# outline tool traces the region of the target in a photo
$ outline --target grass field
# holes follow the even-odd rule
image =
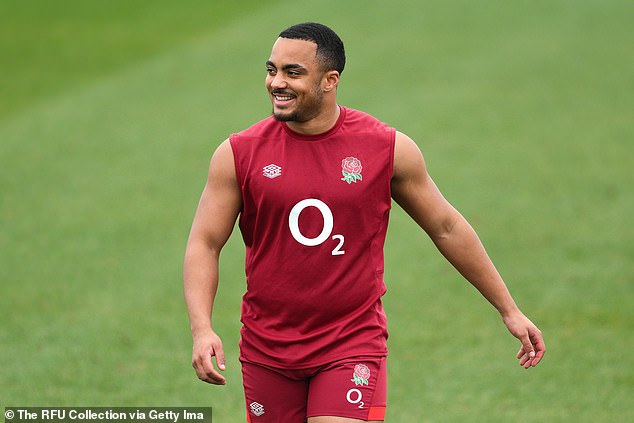
[[[431,243],[396,206],[393,211],[386,249],[387,309],[390,326],[390,381],[388,422],[634,422],[634,231],[630,225],[634,210],[634,157],[632,29],[634,6],[627,0],[446,2],[310,1],[237,2],[173,1],[46,2],[0,2],[0,224],[0,406],[214,406],[214,422],[243,422],[244,410],[237,353],[240,297],[244,289],[243,247],[237,230],[223,252],[220,286],[214,319],[229,356],[226,387],[212,387],[198,381],[190,365],[190,339],[181,286],[182,254],[211,153],[221,140],[271,112],[263,87],[264,65],[277,32],[291,24],[312,19],[333,26],[347,43],[348,63],[339,93],[340,103],[372,113],[414,138],[422,148],[434,179],[446,196],[475,226],[520,306],[543,330],[549,350],[541,366],[526,372],[515,363],[516,344],[487,303],[441,258]]]

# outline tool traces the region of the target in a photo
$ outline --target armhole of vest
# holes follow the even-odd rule
[[[388,191],[391,199],[391,182],[394,172],[394,158],[395,148],[396,134],[397,132],[395,128],[390,127],[388,133],[389,146],[388,165],[389,172],[387,180],[388,187]]]
[[[240,162],[237,152],[237,148],[235,144],[237,140],[237,135],[233,134],[229,138],[231,150],[233,155],[234,163],[234,168],[236,173],[236,177],[239,185],[241,188],[243,185],[243,181],[241,169]]]

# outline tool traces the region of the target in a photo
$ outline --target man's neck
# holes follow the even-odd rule
[[[306,122],[293,122],[295,121],[286,122],[288,127],[293,131],[301,134],[310,135],[316,135],[327,132],[329,130],[335,125],[341,113],[340,108],[336,103],[334,106],[323,112],[314,118]]]

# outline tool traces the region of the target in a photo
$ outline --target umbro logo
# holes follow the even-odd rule
[[[264,176],[271,179],[281,176],[282,170],[283,169],[279,166],[274,164],[269,164],[263,168],[263,176]]]
[[[260,404],[257,402],[253,402],[249,404],[249,407],[251,411],[254,415],[259,417],[265,413],[264,406]]]

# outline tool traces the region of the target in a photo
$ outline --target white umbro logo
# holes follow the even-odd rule
[[[264,414],[265,412],[263,405],[262,405],[257,402],[253,402],[249,404],[249,406],[251,411],[254,415],[259,417],[260,416]]]
[[[282,171],[281,167],[274,164],[268,164],[270,165],[264,167],[263,170],[263,176],[264,176],[271,179],[281,176]]]

